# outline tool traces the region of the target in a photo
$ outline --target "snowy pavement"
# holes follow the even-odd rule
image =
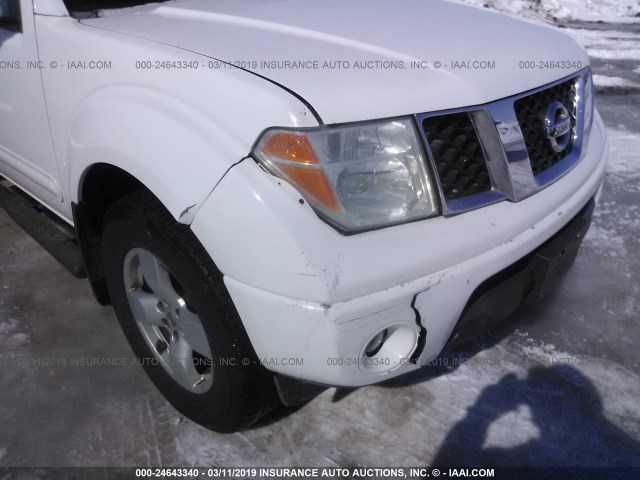
[[[496,465],[640,466],[640,226],[640,93],[634,86],[614,85],[604,77],[640,83],[640,55],[614,55],[616,37],[626,42],[624,52],[640,50],[640,31],[629,22],[612,28],[574,23],[567,30],[589,46],[600,94],[596,103],[607,125],[611,152],[602,201],[576,263],[556,290],[542,304],[522,308],[504,326],[435,361],[433,366],[383,384],[351,391],[329,390],[297,411],[279,412],[246,432],[222,436],[199,427],[179,415],[157,392],[139,366],[103,366],[91,359],[133,358],[110,308],[95,304],[86,281],[73,279],[0,211],[0,466],[157,466],[161,465],[236,466],[357,466],[420,465],[440,463]]]
[[[635,0],[449,0],[471,5],[490,8],[506,13],[536,20],[559,23],[565,21],[575,21],[613,23],[623,23],[627,24],[640,23],[640,4]]]

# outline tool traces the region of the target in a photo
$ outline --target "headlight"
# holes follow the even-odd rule
[[[341,229],[351,231],[378,228],[433,216],[438,213],[435,190],[426,169],[426,163],[413,120],[406,118],[396,120],[335,127],[323,127],[302,130],[272,129],[265,132],[256,145],[252,155],[274,174],[288,181],[295,186],[320,215]]]

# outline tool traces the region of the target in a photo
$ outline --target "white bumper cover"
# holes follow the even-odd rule
[[[427,363],[442,351],[472,293],[483,281],[527,255],[556,233],[574,217],[596,193],[603,180],[607,154],[606,138],[601,118],[596,115],[590,139],[584,156],[571,172],[539,193],[517,203],[505,201],[451,218],[441,217],[352,236],[343,236],[322,221],[289,185],[265,172],[250,158],[231,169],[204,204],[191,226],[225,276],[225,282],[258,356],[270,370],[293,377],[329,385],[354,387],[374,383],[414,370]],[[364,348],[375,334],[386,328],[398,337],[389,358],[409,357],[418,343],[419,321],[426,330],[426,340],[416,365],[403,361],[383,365],[362,360]]]

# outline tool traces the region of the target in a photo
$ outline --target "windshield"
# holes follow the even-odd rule
[[[64,0],[64,2],[71,15],[76,18],[87,18],[97,16],[97,12],[101,10],[125,8],[154,3],[161,3],[169,0]]]

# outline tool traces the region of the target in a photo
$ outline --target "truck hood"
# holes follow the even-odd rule
[[[102,17],[81,21],[88,25],[169,45],[231,63],[278,84],[300,96],[314,108],[324,123],[335,123],[395,116],[481,104],[538,87],[568,75],[588,64],[588,55],[574,40],[556,29],[487,10],[439,0],[225,0],[175,0],[136,8],[102,12]],[[567,68],[559,69],[552,63],[537,65],[537,62],[574,62]]]

